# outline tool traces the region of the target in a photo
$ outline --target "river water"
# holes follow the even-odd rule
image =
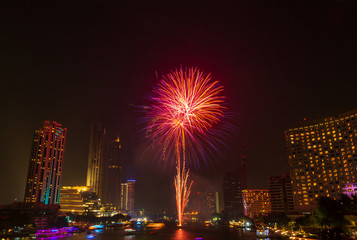
[[[70,235],[63,237],[36,238],[36,240],[255,240],[257,239],[255,231],[245,230],[245,229],[222,227],[215,227],[193,226],[187,227],[180,229],[174,226],[166,226],[158,230],[156,229],[138,228],[135,234],[129,235],[125,233],[123,229],[111,230],[98,230]],[[11,238],[0,239],[1,240],[35,240],[34,238],[27,237],[23,238]],[[269,238],[265,239],[269,240]]]
[[[181,229],[174,227],[169,226],[159,230],[155,231],[142,229],[137,231],[136,234],[130,235],[126,235],[123,231],[117,230],[105,230],[101,232],[93,232],[91,236],[88,235],[88,233],[82,233],[78,234],[68,237],[61,239],[68,240],[90,240],[112,240],[253,240],[257,240],[255,232],[247,230],[240,229],[224,228],[216,228],[194,227],[189,227]]]

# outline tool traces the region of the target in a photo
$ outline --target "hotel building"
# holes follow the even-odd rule
[[[243,199],[245,211],[245,215],[247,215],[252,218],[263,215],[265,215],[271,212],[270,198],[270,194],[268,189],[247,189],[242,191],[243,195]]]
[[[270,195],[271,209],[272,212],[283,212],[286,214],[294,212],[294,207],[293,192],[291,183],[291,179],[289,174],[284,174],[281,176],[269,176],[268,181]]]
[[[315,199],[320,196],[326,196],[336,199],[342,192],[347,183],[356,182],[357,155],[356,151],[357,137],[357,109],[337,116],[314,121],[306,121],[298,127],[290,129],[285,132],[291,175],[293,189],[295,210],[300,211],[310,211],[314,209],[316,204]]]
[[[66,133],[67,129],[62,127],[62,125],[54,121],[45,121],[43,126],[36,130],[34,134],[27,179],[26,184],[24,200],[26,202],[42,202],[46,204],[58,204],[59,202],[62,171],[65,143]]]

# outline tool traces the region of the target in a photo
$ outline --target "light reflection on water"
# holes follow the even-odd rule
[[[151,230],[143,231],[138,231],[137,234],[131,235],[125,235],[123,231],[117,230],[106,230],[102,232],[90,232],[93,236],[92,240],[202,240],[248,240],[257,240],[255,232],[248,231],[240,229],[219,229],[197,228],[190,228],[178,229],[174,227],[166,227],[153,234]],[[87,237],[90,233],[84,232],[79,234],[75,234],[72,236],[61,237],[41,238],[34,238],[0,239],[1,240],[88,240]],[[270,240],[268,238],[264,240]]]
[[[185,231],[186,230],[179,228],[181,229],[177,229],[172,239],[174,240],[178,240],[193,239],[192,236],[190,236],[189,232]]]
[[[129,236],[124,236],[124,240],[131,240],[136,239],[136,236],[134,235],[127,235]]]

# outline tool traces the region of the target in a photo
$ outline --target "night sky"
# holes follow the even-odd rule
[[[223,86],[234,117],[228,121],[237,128],[237,133],[227,140],[212,164],[194,170],[192,177],[195,181],[193,191],[202,191],[206,188],[221,192],[224,173],[240,166],[241,144],[246,144],[248,188],[266,188],[268,175],[279,175],[287,171],[284,132],[288,128],[297,126],[304,118],[311,119],[326,117],[357,108],[357,6],[348,3],[308,4],[295,3],[273,4],[255,0],[237,3],[223,0],[221,5],[209,4],[204,1],[174,1],[161,4],[157,2],[123,1],[119,4],[115,3],[100,4],[93,1],[83,2],[69,2],[58,5],[19,6],[14,4],[0,7],[0,79],[1,83],[0,154],[0,204],[10,203],[16,198],[22,201],[24,192],[34,129],[40,127],[45,119],[57,121],[67,128],[67,136],[62,185],[84,185],[86,178],[90,124],[92,120],[103,121],[108,131],[120,133],[123,149],[123,162],[125,178],[137,179],[136,198],[136,207],[151,210],[166,208],[174,209],[173,182],[174,169],[161,169],[153,163],[152,155],[144,153],[147,143],[139,119],[145,115],[136,108],[148,103],[146,97],[158,81],[155,72],[160,76],[177,67],[196,66],[203,71],[212,73],[213,79],[220,81]]]

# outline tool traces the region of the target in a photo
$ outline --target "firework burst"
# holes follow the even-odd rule
[[[182,68],[165,75],[154,90],[150,99],[152,104],[148,106],[147,117],[148,121],[147,134],[152,141],[154,147],[159,147],[163,153],[163,160],[169,160],[176,163],[177,174],[174,181],[175,185],[179,226],[182,222],[182,214],[187,203],[192,183],[188,184],[189,170],[186,166],[186,161],[191,166],[200,165],[197,156],[202,155],[204,158],[207,149],[214,148],[214,140],[219,140],[215,128],[224,116],[225,109],[224,104],[225,97],[222,94],[223,88],[218,81],[212,81],[210,74],[205,74],[196,68],[191,68],[184,70]]]
[[[217,136],[217,132],[213,127],[219,123],[223,117],[225,109],[224,102],[225,98],[222,94],[223,88],[218,81],[212,81],[210,74],[205,74],[196,68],[190,68],[185,71],[181,68],[166,75],[157,86],[154,90],[150,99],[151,104],[147,113],[147,118],[149,122],[147,129],[147,133],[152,141],[154,147],[158,147],[163,149],[163,160],[170,160],[175,158],[178,143],[181,151],[189,150],[190,157],[187,160],[190,167],[198,166],[199,162],[197,162],[198,156],[204,157],[207,151],[207,146],[214,147],[214,141],[221,139]],[[187,158],[184,153],[183,158]]]

